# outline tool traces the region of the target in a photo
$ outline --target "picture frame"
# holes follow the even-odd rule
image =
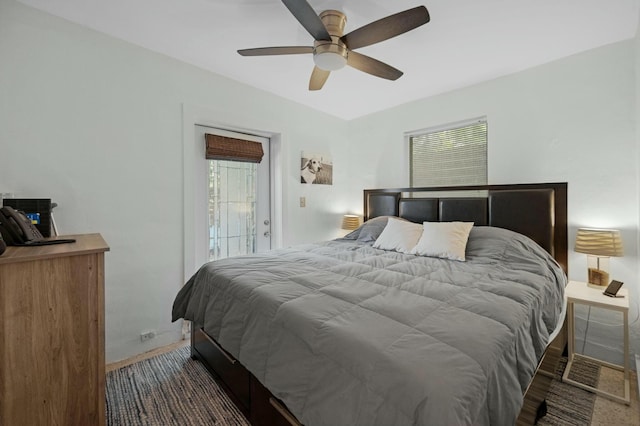
[[[331,158],[329,155],[323,154],[311,153],[303,151],[301,155],[301,167],[300,178],[302,184],[308,184],[333,185],[333,163]]]

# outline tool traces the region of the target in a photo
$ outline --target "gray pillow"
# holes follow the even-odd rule
[[[387,224],[389,217],[393,217],[400,220],[406,220],[404,219],[392,216],[381,216],[374,218],[367,221],[357,230],[353,232],[360,231],[357,237],[357,241],[366,243],[375,241],[383,231]]]

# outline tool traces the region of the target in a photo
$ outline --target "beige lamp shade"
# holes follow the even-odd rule
[[[577,233],[575,247],[576,252],[583,253],[588,255],[587,265],[588,281],[588,287],[601,288],[608,285],[610,281],[609,258],[623,256],[623,250],[620,232],[617,230],[586,228],[579,228]]]
[[[349,230],[353,230],[357,229],[360,225],[360,216],[356,215],[347,214],[343,216],[342,225],[342,229]]]
[[[577,232],[575,247],[576,252],[582,253],[595,256],[612,257],[619,257],[623,256],[623,249],[620,231],[616,230],[588,228],[579,228]]]

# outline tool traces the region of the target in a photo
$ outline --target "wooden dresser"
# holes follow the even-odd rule
[[[105,425],[104,299],[104,254],[109,248],[99,233],[64,237],[77,239],[75,243],[33,247],[8,247],[6,252],[0,256],[0,425]]]

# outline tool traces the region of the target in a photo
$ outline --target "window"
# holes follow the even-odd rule
[[[209,260],[213,260],[252,253],[256,252],[256,192],[257,164],[244,162],[217,160],[209,160]]]
[[[409,135],[410,151],[410,187],[420,187],[474,185],[487,185],[487,123],[485,118],[481,118],[437,128],[428,129]]]

